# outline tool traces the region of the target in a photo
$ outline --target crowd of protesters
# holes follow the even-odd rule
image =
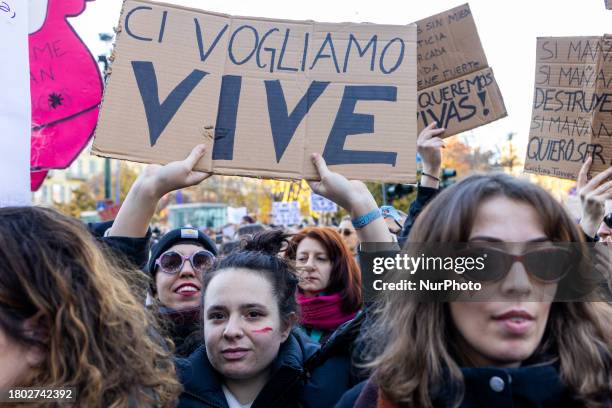
[[[209,174],[192,170],[206,151],[198,145],[185,160],[162,166],[150,165],[135,182],[114,222],[87,226],[53,210],[38,207],[0,208],[0,390],[28,387],[72,388],[79,407],[207,407],[230,408],[320,407],[612,407],[612,304],[605,301],[557,302],[531,300],[534,293],[555,293],[564,283],[564,270],[545,267],[552,251],[524,254],[528,243],[612,243],[612,168],[587,180],[590,161],[585,162],[578,181],[583,213],[578,223],[546,191],[527,181],[502,174],[473,175],[440,192],[439,185],[443,130],[432,124],[419,135],[417,149],[424,162],[416,198],[405,214],[393,208],[380,208],[363,182],[349,180],[329,169],[320,154],[311,156],[320,180],[309,183],[313,191],[337,203],[349,214],[337,227],[271,228],[249,222],[237,243],[220,246],[194,225],[161,234],[152,246],[150,223],[159,199],[168,192],[203,182]],[[424,302],[399,292],[385,292],[373,303],[364,298],[359,260],[368,243],[387,243],[398,250],[417,243],[522,243],[523,252],[497,251],[498,268],[493,275],[479,277],[494,296],[482,302]],[[32,406],[61,406],[59,402],[40,401]]]

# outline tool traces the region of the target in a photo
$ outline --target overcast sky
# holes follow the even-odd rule
[[[604,0],[516,0],[512,1],[494,0],[473,0],[469,3],[489,64],[493,69],[508,112],[508,117],[474,130],[469,137],[470,144],[492,149],[503,142],[508,132],[516,133],[517,146],[525,147],[529,130],[534,79],[536,38],[540,36],[588,36],[612,33],[612,12],[605,9]],[[310,0],[306,1],[256,0],[166,0],[166,2],[235,15],[335,22],[368,22],[386,24],[407,24],[465,3],[459,0],[394,1],[384,0]],[[121,0],[97,0],[87,3],[86,12],[70,21],[95,54],[103,53],[106,46],[97,39],[100,32],[111,32],[118,21],[121,4]]]

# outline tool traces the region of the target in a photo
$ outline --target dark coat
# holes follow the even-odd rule
[[[348,369],[347,359],[332,357],[310,370],[308,360],[316,355],[320,345],[311,341],[304,334],[294,330],[280,348],[278,357],[273,363],[271,378],[254,401],[252,408],[332,408],[349,386]],[[179,403],[180,408],[202,408],[207,407],[224,408],[228,407],[222,388],[222,380],[208,360],[205,348],[202,346],[186,359],[177,359],[176,365],[179,378],[184,387]]]
[[[368,378],[368,373],[359,365],[364,362],[360,358],[363,344],[357,341],[357,339],[363,326],[369,324],[368,315],[368,308],[365,307],[358,311],[354,318],[338,327],[328,338],[325,343],[322,343],[320,351],[316,355],[309,359],[309,364],[313,367],[319,366],[331,358],[341,358],[345,360],[349,370],[349,376],[350,388]]]
[[[130,262],[141,269],[147,264],[151,235],[151,230],[149,229],[144,237],[138,238],[111,236],[105,237],[104,235],[107,230],[111,228],[114,221],[106,221],[108,222],[90,223],[87,226],[88,230],[101,242],[107,246],[114,254],[120,257],[124,257]]]
[[[435,188],[428,187],[424,187],[419,184],[417,187],[417,194],[415,200],[411,203],[407,217],[401,231],[398,236],[398,240],[401,245],[406,241],[411,229],[420,213],[431,200],[436,197],[440,190]]]
[[[175,346],[174,355],[176,357],[183,358],[187,357],[195,351],[203,342],[203,335],[200,316],[200,307],[183,310],[176,310],[165,307],[160,307],[158,311],[158,316],[163,323],[162,324],[166,335],[171,338]]]
[[[317,342],[322,345],[325,344],[334,332],[336,330],[322,330],[318,329],[308,326],[300,326],[300,328],[311,340],[316,341],[312,334],[315,330],[321,333],[321,335]]]
[[[559,408],[582,407],[583,405],[572,397],[572,392],[561,382],[557,365],[549,363],[523,367],[502,369],[488,367],[482,368],[461,368],[465,381],[465,395],[460,407],[465,408]],[[375,408],[378,398],[378,388],[372,379],[362,383],[347,392],[336,406],[336,408]],[[434,407],[447,407],[452,405],[453,388],[449,386],[441,386],[432,400]]]

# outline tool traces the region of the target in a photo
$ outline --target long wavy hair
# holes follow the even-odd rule
[[[464,396],[464,382],[460,366],[469,364],[461,347],[461,342],[449,311],[448,303],[434,302],[418,302],[405,295],[400,295],[387,291],[373,312],[374,322],[361,336],[365,347],[366,367],[374,370],[376,381],[386,398],[401,406],[414,407],[432,407],[432,398],[442,386],[454,391],[454,406],[459,406]],[[561,380],[570,388],[576,397],[588,406],[598,407],[612,392],[612,305],[602,302],[557,302],[552,304],[545,332],[541,343],[529,360],[537,361],[551,356],[559,362]],[[584,238],[561,205],[542,189],[530,183],[502,174],[471,176],[444,191],[429,204],[419,216],[408,238],[408,243],[424,243],[467,242],[480,204],[491,197],[502,196],[528,204],[538,213],[548,239],[558,242],[582,242]]]
[[[310,238],[315,240],[321,244],[325,249],[332,264],[330,278],[328,286],[325,290],[326,294],[339,293],[342,299],[341,310],[346,313],[351,313],[360,309],[362,305],[361,274],[360,269],[349,249],[338,232],[332,228],[326,227],[307,227],[293,236],[285,253],[287,257],[293,261],[296,260],[298,245],[306,238]]]
[[[0,208],[0,327],[11,340],[25,347],[33,347],[41,352],[41,363],[33,367],[13,386],[20,387],[74,387],[77,407],[174,406],[181,389],[177,380],[171,354],[164,345],[157,324],[134,293],[135,288],[146,290],[146,275],[122,261],[101,246],[79,221],[63,215],[54,210],[34,207]],[[33,322],[34,330],[25,330],[26,322]],[[32,406],[50,406],[48,402]]]

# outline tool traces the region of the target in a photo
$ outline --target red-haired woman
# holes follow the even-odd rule
[[[362,306],[361,277],[359,268],[349,249],[335,229],[325,227],[309,227],[294,235],[286,254],[291,259],[295,261],[300,274],[299,290],[296,296],[301,309],[301,316],[300,323],[312,340],[324,343],[332,332],[342,324],[352,319]]]

